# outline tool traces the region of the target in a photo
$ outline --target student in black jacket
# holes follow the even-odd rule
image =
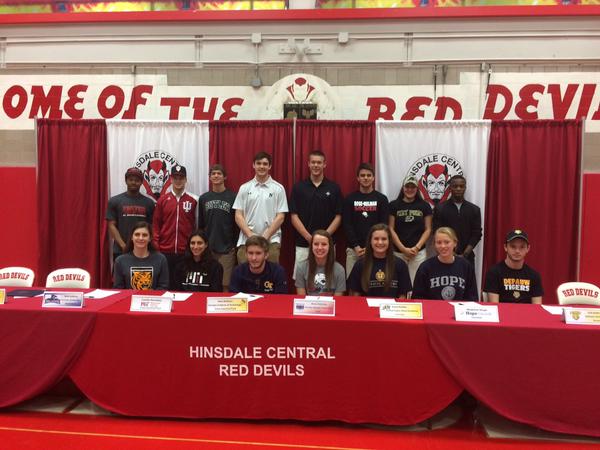
[[[451,193],[451,199],[437,205],[434,211],[433,218],[433,232],[441,227],[447,227],[451,228],[456,232],[458,239],[456,254],[462,256],[470,262],[474,264],[474,249],[481,239],[482,235],[481,214],[480,208],[472,203],[467,201],[464,197],[466,189],[466,180],[464,176],[460,175],[456,175],[450,178],[449,182]]]

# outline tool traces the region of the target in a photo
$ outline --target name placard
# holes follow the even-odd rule
[[[211,313],[248,313],[248,299],[239,297],[208,297],[206,305],[206,312],[210,314]]]
[[[423,312],[422,303],[404,302],[396,302],[392,303],[382,303],[379,308],[380,318],[400,319],[423,320]]]
[[[42,303],[42,307],[46,307],[75,308],[83,308],[84,304],[84,292],[54,292],[46,291],[43,295]]]
[[[467,322],[492,322],[499,323],[499,318],[498,309],[497,305],[479,305],[475,303],[454,303],[455,319],[456,321]]]
[[[4,304],[5,303],[6,295],[6,291],[3,287],[1,290],[0,288],[0,304]]]
[[[168,297],[144,295],[132,295],[131,297],[130,312],[171,312],[173,299],[172,297]]]
[[[564,319],[567,324],[599,325],[600,325],[600,309],[588,308],[564,308]]]
[[[293,310],[293,315],[312,316],[335,316],[335,300],[321,300],[299,299],[294,299]]]

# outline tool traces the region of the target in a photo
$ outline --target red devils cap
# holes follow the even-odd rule
[[[143,175],[141,170],[135,167],[132,167],[128,169],[125,174],[125,178],[132,176],[138,177],[141,180],[143,180]]]

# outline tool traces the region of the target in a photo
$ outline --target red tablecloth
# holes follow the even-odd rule
[[[6,303],[0,306],[0,407],[9,406],[31,398],[47,390],[64,377],[84,348],[88,338],[92,332],[97,310],[122,298],[123,293],[100,300],[88,300],[84,309],[41,308],[42,297],[24,298],[7,297]],[[5,287],[7,293],[20,288]]]
[[[338,298],[336,318],[291,317],[293,296],[269,296],[251,303],[249,315],[205,315],[205,294],[194,294],[187,302],[175,302],[172,314],[129,312],[129,291],[107,299],[88,301],[85,310],[40,309],[41,298],[11,299],[0,308],[0,406],[10,405],[42,393],[68,373],[90,399],[111,410],[129,415],[204,418],[265,418],[408,424],[421,421],[441,410],[464,389],[505,417],[553,431],[600,436],[600,366],[597,355],[600,344],[600,328],[592,326],[568,325],[536,305],[499,305],[501,324],[471,324],[454,322],[452,305],[439,301],[424,301],[424,321],[380,320],[377,309],[368,308],[363,298]],[[254,358],[197,358],[189,349],[241,348]],[[269,352],[321,348],[324,358],[284,357]],[[232,373],[232,366],[247,368],[249,373]],[[218,372],[223,364],[231,371],[227,376]]]
[[[251,302],[249,315],[205,315],[205,294],[196,294],[185,302],[175,302],[172,314],[128,312],[129,301],[119,302],[98,312],[98,318],[87,348],[71,371],[70,376],[84,393],[96,403],[110,410],[129,415],[198,418],[262,418],[316,420],[340,420],[353,423],[410,424],[429,418],[452,402],[462,390],[431,351],[424,321],[404,322],[378,319],[378,310],[367,306],[363,298],[337,298],[335,318],[291,317],[293,296],[272,296]],[[259,351],[262,358],[244,359],[190,358],[190,348],[203,347],[244,347],[250,351]],[[327,358],[269,358],[270,348],[323,348]],[[246,366],[250,374],[242,376],[221,376],[218,369],[221,364]]]
[[[425,316],[433,349],[444,365],[461,385],[475,397],[505,417],[545,429],[559,432],[600,436],[600,330],[597,326],[566,325],[559,316],[549,314],[538,305],[524,305],[502,304],[499,310],[501,324],[468,324],[454,322],[452,306],[442,301],[434,305],[426,301]]]

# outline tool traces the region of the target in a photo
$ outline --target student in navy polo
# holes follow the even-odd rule
[[[241,264],[235,267],[232,274],[230,282],[230,292],[288,294],[287,277],[284,268],[279,264],[268,261],[269,251],[269,242],[263,236],[253,235],[246,240],[245,245],[246,256],[247,262]]]

